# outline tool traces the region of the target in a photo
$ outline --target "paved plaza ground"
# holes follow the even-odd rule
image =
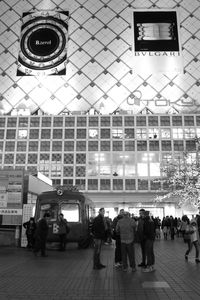
[[[131,273],[131,269],[126,273],[114,267],[114,245],[104,245],[102,249],[102,262],[108,267],[100,270],[93,270],[92,260],[93,252],[92,248],[79,250],[76,244],[68,244],[66,252],[61,252],[54,250],[48,250],[48,257],[44,258],[40,257],[34,257],[33,253],[23,248],[0,247],[0,300],[17,300],[19,299],[28,300],[131,300],[136,299],[141,300],[148,299],[152,300],[161,299],[171,299],[200,300],[200,264],[195,264],[194,252],[194,248],[188,261],[183,260],[186,247],[181,237],[174,240],[155,240],[156,271],[152,273],[143,273],[139,267],[135,273]],[[141,262],[140,253],[140,246],[136,244],[136,258],[137,264]]]

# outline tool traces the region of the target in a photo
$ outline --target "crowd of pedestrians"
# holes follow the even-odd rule
[[[123,209],[120,210],[118,215],[113,220],[109,220],[109,244],[107,234],[108,226],[108,219],[104,218],[105,209],[100,209],[99,213],[101,216],[101,229],[103,234],[99,237],[101,241],[96,241],[97,221],[99,216],[94,219],[93,233],[94,237],[94,269],[98,269],[105,268],[105,265],[102,265],[99,259],[95,259],[95,253],[99,253],[103,243],[107,245],[110,244],[110,238],[115,241],[114,258],[114,266],[121,269],[125,272],[127,271],[129,266],[132,270],[132,272],[136,272],[135,251],[135,243],[139,243],[141,250],[141,261],[138,265],[142,270],[144,272],[151,272],[155,271],[154,241],[163,238],[165,240],[174,240],[175,236],[183,238],[184,243],[186,243],[187,247],[185,254],[185,260],[188,261],[188,256],[191,252],[194,245],[195,250],[195,262],[200,263],[199,254],[200,219],[200,216],[198,215],[190,220],[185,214],[182,218],[178,218],[171,216],[165,216],[162,220],[158,217],[151,216],[150,212],[144,209],[139,209],[139,217],[136,217]]]
[[[195,262],[200,264],[199,251],[200,221],[200,214],[190,220],[185,214],[182,218],[178,218],[171,216],[165,216],[162,220],[158,217],[153,217],[150,212],[142,208],[139,211],[139,216],[137,217],[122,209],[120,210],[118,215],[112,220],[108,217],[105,217],[105,209],[100,207],[98,216],[91,220],[89,228],[92,240],[91,245],[94,249],[93,256],[93,269],[98,270],[102,269],[107,266],[101,262],[101,253],[102,245],[112,245],[114,240],[114,266],[126,272],[130,266],[132,272],[136,272],[135,247],[135,243],[140,244],[141,254],[141,262],[137,265],[145,272],[151,272],[155,271],[154,241],[163,238],[165,240],[174,240],[175,236],[183,238],[186,248],[184,256],[186,261],[193,248],[195,249]],[[46,245],[48,233],[48,220],[50,215],[46,212],[41,219],[36,223],[32,216],[29,221],[22,224],[26,231],[27,241],[27,249],[32,250],[36,257],[40,252],[42,257],[46,257]],[[67,221],[61,212],[58,219],[58,233],[60,244],[60,250],[65,252],[66,244],[66,239],[70,229]]]

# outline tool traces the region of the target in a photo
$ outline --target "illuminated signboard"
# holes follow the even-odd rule
[[[33,12],[23,13],[22,20],[20,47],[17,69],[17,76],[29,76],[64,75],[66,74],[67,45],[68,41],[68,26],[69,12],[43,11]]]
[[[150,73],[148,74],[169,72],[174,73],[183,73],[183,67],[181,50],[179,28],[178,15],[176,10],[151,10],[134,10],[133,13],[132,25],[133,31],[133,71],[138,74],[143,73]]]

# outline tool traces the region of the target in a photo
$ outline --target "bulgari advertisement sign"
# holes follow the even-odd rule
[[[62,12],[50,11],[37,11],[35,12],[31,12],[23,13],[22,20],[20,44],[20,48],[18,57],[17,76],[30,76],[53,75],[66,75],[67,46],[68,42],[68,29],[69,11]]]
[[[138,74],[143,73],[151,74],[156,73],[166,73],[170,72],[177,73],[183,73],[183,66],[181,49],[178,14],[176,10],[153,10],[149,9],[147,10],[134,10],[133,13],[132,23],[133,33],[133,71]]]

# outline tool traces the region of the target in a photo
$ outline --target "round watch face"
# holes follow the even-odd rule
[[[61,13],[49,11],[51,12],[39,12],[24,14],[22,19],[23,23],[21,32],[20,49],[18,60],[17,74],[18,76],[27,75],[39,76],[42,75],[65,75],[66,71],[67,48],[68,34],[68,12],[59,12]]]

